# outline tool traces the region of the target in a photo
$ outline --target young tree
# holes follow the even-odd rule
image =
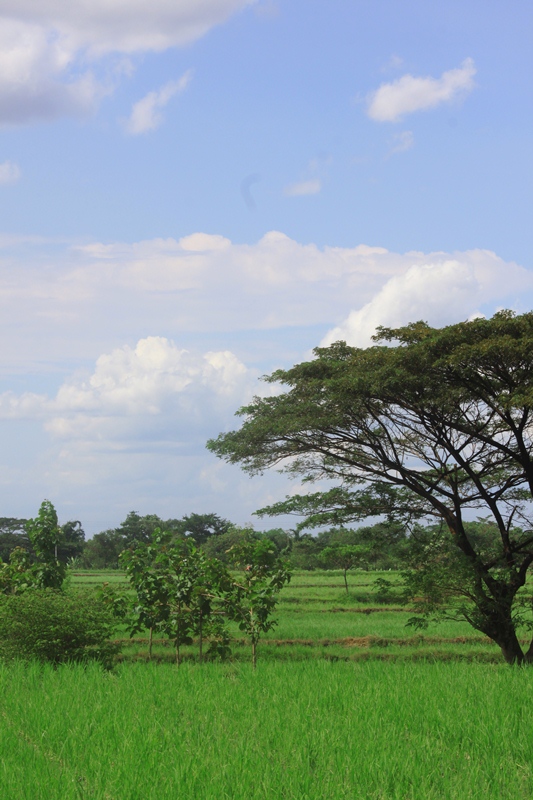
[[[262,511],[273,513],[304,513],[309,524],[338,524],[380,515],[406,524],[420,518],[443,520],[448,545],[455,558],[448,562],[451,575],[459,575],[469,594],[458,613],[499,645],[508,663],[533,662],[533,642],[524,653],[517,635],[517,627],[523,620],[517,607],[517,594],[533,561],[533,527],[528,513],[533,495],[533,312],[519,316],[503,311],[489,320],[479,319],[437,330],[420,321],[399,329],[379,329],[376,346],[365,349],[352,348],[341,342],[315,351],[316,359],[270,375],[266,380],[284,385],[287,391],[271,397],[258,398],[238,412],[246,418],[241,430],[221,435],[207,445],[213,452],[255,474],[280,463],[286,472],[308,481],[329,480],[335,484],[331,490],[288,499]],[[498,534],[491,551],[483,550],[464,523],[473,512],[489,516]],[[455,599],[446,592],[432,598],[439,605],[453,604]],[[442,569],[442,562],[432,549],[426,555],[437,571]],[[525,531],[515,536],[512,529],[519,523]]]
[[[35,519],[28,520],[26,527],[29,537],[38,560],[33,568],[35,572],[37,584],[40,588],[61,589],[66,572],[65,565],[58,560],[58,547],[63,541],[63,532],[59,526],[56,510],[50,501],[44,500]]]
[[[238,623],[240,629],[250,637],[252,653],[252,667],[256,669],[257,657],[257,645],[262,634],[272,629],[278,623],[271,616],[276,606],[279,592],[290,579],[291,575],[288,563],[278,556],[274,544],[267,539],[259,540],[251,539],[232,548],[231,556],[234,564],[244,569],[240,577],[236,579],[226,597],[226,605],[229,616]]]
[[[368,555],[368,549],[361,545],[348,545],[334,544],[322,549],[321,558],[329,565],[343,570],[346,593],[348,593],[347,571],[366,563]]]
[[[135,548],[127,549],[120,554],[119,560],[136,595],[132,606],[128,625],[131,637],[147,628],[149,632],[149,659],[152,660],[153,630],[163,627],[168,623],[170,612],[170,592],[168,576],[163,568],[162,570],[157,562],[160,552],[160,531],[156,528],[151,545],[140,541]]]

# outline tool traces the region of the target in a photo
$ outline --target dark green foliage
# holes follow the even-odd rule
[[[126,549],[143,543],[149,545],[156,530],[167,531],[173,540],[189,538],[197,544],[209,543],[213,539],[223,536],[230,529],[231,523],[215,514],[189,514],[180,519],[162,520],[159,516],[152,514],[141,516],[133,510],[117,528],[104,531],[95,535],[84,544],[82,562],[86,568],[103,569],[118,569],[120,554]]]
[[[0,596],[0,657],[6,659],[35,660],[54,663],[98,661],[108,668],[118,648],[110,642],[114,629],[114,621],[111,613],[96,597],[93,592],[64,593],[49,589],[34,589],[20,595]]]
[[[533,562],[533,520],[530,515],[533,492],[533,312],[518,316],[502,311],[489,320],[479,319],[435,330],[422,321],[397,329],[380,329],[376,346],[365,349],[352,348],[341,342],[315,351],[316,359],[272,374],[266,380],[284,385],[285,392],[258,398],[238,412],[245,418],[242,429],[224,434],[207,444],[214,453],[254,474],[276,465],[307,482],[328,481],[334,484],[330,490],[284,500],[261,512],[304,514],[304,526],[342,525],[374,516],[412,528],[417,521],[443,521],[445,542],[432,543],[425,552],[424,579],[432,602],[451,607],[499,645],[508,663],[533,662],[533,642],[524,652],[517,636],[517,595]],[[467,519],[476,513],[488,517],[496,535],[489,542],[467,526]],[[456,605],[445,585],[464,585],[468,586],[468,604]],[[434,564],[434,588],[428,582]],[[512,534],[516,524],[524,530],[518,535]]]
[[[119,563],[119,555],[125,548],[125,543],[123,535],[116,530],[110,529],[94,535],[92,538],[85,542],[82,557],[83,566],[87,568],[100,569],[118,569]]]
[[[58,545],[57,556],[58,560],[62,563],[68,563],[73,560],[80,558],[84,550],[85,538],[85,534],[81,522],[77,520],[72,520],[60,526],[61,532],[61,539]]]
[[[229,531],[231,523],[214,513],[202,514],[193,513],[183,517],[181,520],[176,520],[176,529],[180,535],[191,537],[198,546],[208,541],[213,537],[217,537],[223,535]],[[165,529],[168,530],[168,523],[165,523]]]
[[[8,563],[10,554],[15,547],[21,547],[29,552],[31,549],[31,544],[26,529],[27,519],[7,518],[0,518],[0,560]]]
[[[232,564],[232,559],[230,553],[233,548],[251,539],[259,540],[261,535],[251,528],[247,528],[236,526],[231,526],[227,532],[210,538],[202,545],[202,549],[208,558],[214,558],[225,564]]]

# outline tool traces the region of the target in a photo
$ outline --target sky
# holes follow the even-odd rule
[[[61,521],[80,519],[88,535],[118,525],[130,510],[167,518],[212,511],[239,524],[273,527],[281,522],[253,518],[253,510],[298,491],[298,483],[274,472],[253,479],[205,451],[205,440],[240,425],[233,413],[254,395],[271,391],[260,376],[312,357],[312,348],[339,340],[366,348],[377,325],[398,325],[421,319],[439,327],[507,307],[520,313],[533,308],[533,103],[533,6],[521,0],[287,0],[0,0],[0,420],[0,517],[34,517],[44,497],[55,503]]]

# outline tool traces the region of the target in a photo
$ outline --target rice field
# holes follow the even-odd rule
[[[431,625],[422,635],[406,625],[414,612],[402,605],[398,589],[399,577],[396,573],[355,571],[348,576],[349,592],[345,590],[341,571],[296,572],[289,584],[282,590],[276,614],[278,625],[260,641],[258,658],[269,661],[291,661],[315,658],[330,660],[472,660],[500,663],[500,650],[466,623],[446,622]],[[121,639],[123,661],[147,660],[148,655],[148,635],[130,639],[125,632]],[[96,572],[73,574],[72,585],[98,586],[104,581],[126,587],[124,575],[116,571],[110,573]],[[235,624],[231,631],[234,638],[233,659],[240,662],[249,660],[248,643]],[[172,662],[174,656],[169,641],[156,639],[153,653],[156,660]],[[392,585],[391,597],[384,601],[375,588],[377,578],[387,579]],[[197,659],[197,647],[183,647],[184,658]]]
[[[380,602],[372,586],[376,573],[353,573],[347,594],[339,572],[298,573],[282,593],[278,611],[279,625],[260,642],[258,670],[251,670],[248,643],[237,630],[232,661],[198,664],[196,646],[188,648],[186,661],[177,669],[171,648],[161,640],[154,649],[154,661],[148,662],[146,637],[123,638],[122,660],[111,673],[90,666],[0,665],[0,800],[282,800],[506,800],[533,796],[533,728],[526,703],[533,689],[533,670],[505,666],[497,649],[467,626],[452,622],[430,628],[422,637],[404,626],[411,613],[392,596]],[[73,584],[97,585],[103,580],[124,581],[121,573],[73,575]],[[388,572],[383,575],[395,585],[398,577]]]
[[[0,668],[0,745],[2,756],[0,783],[2,800],[175,800],[182,797],[203,800],[264,800],[281,797],[290,800],[393,800],[530,798],[533,791],[533,736],[526,702],[533,689],[533,672],[482,663],[339,662],[311,659],[304,662],[262,662],[254,673],[248,664],[184,664],[179,668],[166,664],[124,664],[108,675],[96,667],[66,666],[55,670],[39,666]]]

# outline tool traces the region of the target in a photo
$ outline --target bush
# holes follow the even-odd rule
[[[0,658],[45,661],[54,663],[98,661],[106,667],[111,666],[118,647],[110,641],[115,625],[111,611],[90,591],[64,593],[59,591],[34,589],[18,595],[0,597]]]

